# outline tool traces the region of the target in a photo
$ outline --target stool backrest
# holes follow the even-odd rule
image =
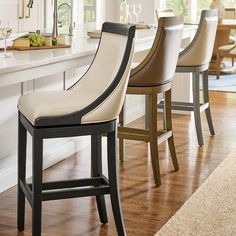
[[[173,9],[169,8],[165,8],[167,9],[156,9],[156,16],[158,21],[161,17],[170,17],[174,16],[174,14]]]
[[[236,17],[236,9],[234,8],[225,8],[224,20],[225,19],[235,19]]]
[[[79,112],[81,119],[81,123],[94,122],[99,122],[102,120],[111,120],[116,118],[119,114],[123,104],[128,83],[131,65],[133,58],[134,45],[133,40],[135,33],[135,27],[127,25],[107,22],[103,24],[99,45],[94,59],[89,68],[82,78],[69,89],[71,90],[79,92],[86,89],[88,95],[86,99],[90,100],[90,104]]]
[[[199,26],[194,38],[188,46],[180,53],[178,62],[178,66],[195,66],[204,65],[210,62],[212,55],[215,39],[217,29],[218,21],[218,13],[216,9],[212,9],[210,10],[204,10],[201,12],[201,16]]]
[[[148,54],[140,64],[131,71],[130,81],[130,85],[134,84],[138,84],[142,86],[147,86],[160,85],[165,83],[169,81],[173,78],[175,71],[182,37],[183,25],[183,20],[182,16],[176,16],[174,17],[164,17],[159,19],[158,28],[152,47]]]

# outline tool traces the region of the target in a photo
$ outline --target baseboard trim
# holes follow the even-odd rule
[[[44,150],[44,158],[43,162],[44,164],[43,168],[45,169],[63,160],[84,148],[90,144],[90,140],[89,137],[83,137],[81,138],[69,139],[61,140],[51,145]],[[0,160],[0,166],[2,166],[1,163],[4,163],[4,168],[0,168],[1,169],[0,174],[0,193],[1,193],[14,186],[17,182],[17,154],[15,153],[10,156],[6,158],[3,159],[5,160]],[[27,173],[27,178],[32,176],[32,163],[31,158],[27,156],[27,167],[26,165]]]

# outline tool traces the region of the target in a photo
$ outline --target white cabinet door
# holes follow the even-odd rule
[[[19,7],[18,0],[0,0],[0,20],[11,20],[13,29],[13,32],[18,32],[19,28],[19,19],[18,21],[19,15],[18,9]]]
[[[7,19],[12,20],[13,32],[34,31],[38,30],[43,30],[44,26],[44,1],[40,0],[34,0],[33,8],[31,9],[30,10],[30,15],[29,13],[29,9],[27,6],[29,2],[29,0],[0,0],[0,20]]]
[[[29,9],[27,6],[29,2],[29,0],[18,0],[19,2],[19,9],[18,7],[19,13],[19,31],[30,31],[43,30],[44,26],[44,1],[40,0],[34,0],[33,3],[33,8]]]

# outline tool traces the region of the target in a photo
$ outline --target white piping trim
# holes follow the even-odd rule
[[[164,29],[167,30],[175,30],[183,28],[183,24],[179,24],[181,25],[171,26],[164,26]]]

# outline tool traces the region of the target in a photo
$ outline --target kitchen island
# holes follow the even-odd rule
[[[71,39],[71,48],[30,51],[7,51],[11,57],[6,59],[0,58],[0,107],[1,111],[0,122],[0,192],[12,186],[16,183],[16,170],[17,132],[17,102],[21,94],[40,91],[65,89],[72,85],[86,69],[93,59],[99,40],[86,37],[86,32],[75,32],[75,36]],[[86,138],[70,139],[46,140],[45,144],[44,161],[44,168],[45,168],[67,157],[89,144],[89,139],[85,137]],[[136,35],[135,50],[135,62],[139,61],[146,55],[152,44],[156,29],[150,29],[148,30],[138,30]],[[174,91],[173,96],[179,100],[183,101],[187,101],[191,100],[191,81],[188,76],[184,75],[185,78],[178,81],[179,74],[174,83]],[[136,119],[144,114],[144,98],[132,96],[127,98],[127,120],[128,122]],[[185,28],[183,36],[184,44],[189,42],[195,32],[195,27],[189,26]],[[29,155],[27,163],[28,176],[31,176],[31,159]],[[29,137],[27,142],[32,142]],[[31,153],[29,149],[28,153]]]

